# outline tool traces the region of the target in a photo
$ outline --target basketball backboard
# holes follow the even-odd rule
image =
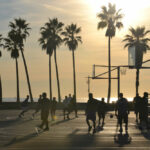
[[[131,67],[135,68],[136,63],[135,65],[136,61],[136,51],[134,45],[133,47],[129,47],[128,50],[128,65]]]

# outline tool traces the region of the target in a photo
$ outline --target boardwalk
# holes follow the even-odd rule
[[[0,150],[48,150],[46,149],[53,150],[89,150],[108,149],[106,150],[113,149],[125,149],[129,150],[138,149],[144,150],[145,149],[150,149],[150,131],[145,130],[141,132],[136,126],[134,115],[131,111],[129,118],[129,135],[118,136],[118,133],[116,133],[116,118],[109,119],[109,115],[107,115],[104,130],[98,132],[94,135],[87,133],[87,126],[85,122],[85,116],[83,111],[79,111],[79,118],[74,118],[74,112],[71,116],[71,120],[64,121],[61,111],[57,111],[57,121],[50,121],[50,131],[44,132],[37,136],[36,131],[35,133],[34,127],[40,123],[40,117],[38,113],[33,121],[30,117],[31,112],[27,112],[26,116],[22,119],[18,119],[17,114],[21,111],[17,110],[1,110],[0,113]]]

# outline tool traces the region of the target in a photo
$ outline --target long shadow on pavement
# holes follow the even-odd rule
[[[141,131],[141,133],[144,137],[145,138],[148,140],[150,140],[150,130],[144,129],[147,127],[141,126],[140,126],[139,122],[138,124],[137,122],[135,127]]]
[[[121,147],[122,147],[128,144],[131,144],[132,139],[128,133],[126,134],[125,134],[119,133],[121,134],[116,134],[114,137],[114,142],[120,145],[118,146]]]
[[[68,139],[70,144],[68,148],[67,146],[67,149],[71,149],[72,147],[76,148],[81,147],[79,148],[84,147],[86,149],[87,146],[88,148],[94,144],[95,140],[95,136],[92,134],[86,133],[88,134],[78,134],[76,133],[80,130],[78,129],[74,130],[71,134],[69,134],[67,139]]]
[[[29,140],[33,138],[37,137],[37,133],[35,132],[33,133],[31,133],[22,137],[18,138],[16,137],[18,136],[15,137],[10,141],[6,144],[5,143],[4,147],[10,146],[14,144]],[[50,126],[52,126],[67,122],[68,121],[70,121],[76,118],[73,118],[71,119],[58,121],[58,122],[51,123]],[[42,131],[41,133],[43,133]]]
[[[32,119],[23,120],[19,118],[15,118],[17,119],[12,119],[8,120],[0,121],[0,128],[11,126],[20,124],[28,122],[34,120]]]

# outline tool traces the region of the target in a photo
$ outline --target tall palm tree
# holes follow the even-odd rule
[[[57,48],[61,45],[63,41],[61,37],[62,32],[64,24],[61,22],[59,22],[57,18],[52,18],[54,19],[49,19],[49,22],[46,23],[46,26],[49,26],[51,31],[51,40],[54,53],[55,66],[56,70],[57,85],[58,91],[58,101],[61,102],[61,98],[60,87],[59,76],[58,69],[57,60],[57,56],[56,52]]]
[[[33,102],[33,98],[31,89],[29,77],[28,70],[24,54],[24,43],[26,39],[29,35],[29,30],[32,28],[30,28],[28,23],[26,22],[27,21],[21,18],[17,18],[19,19],[14,19],[14,22],[10,22],[9,25],[11,27],[12,31],[13,31],[17,32],[18,36],[18,41],[17,45],[18,45],[21,52],[21,54],[23,59],[26,75],[28,85],[29,93],[31,101],[32,102]]]
[[[1,33],[0,36],[0,47],[3,47],[2,39],[3,40]],[[0,58],[2,55],[1,50],[0,52]]]
[[[52,82],[51,67],[51,57],[53,53],[53,49],[51,33],[51,28],[50,24],[46,23],[45,26],[46,27],[41,27],[41,33],[40,31],[41,35],[41,38],[39,39],[40,45],[41,45],[43,50],[46,50],[46,52],[49,56],[49,84],[50,96],[50,100],[52,100]]]
[[[105,36],[108,37],[108,67],[109,65],[108,70],[108,79],[109,77],[108,84],[108,102],[109,104],[111,93],[111,38],[113,38],[114,37],[116,32],[116,28],[120,29],[124,26],[123,25],[121,21],[121,19],[124,17],[122,16],[124,15],[120,14],[121,9],[117,10],[116,9],[115,3],[113,6],[110,2],[108,5],[108,9],[106,6],[102,6],[101,8],[101,12],[100,13],[99,12],[97,16],[100,20],[100,22],[98,22],[98,26],[97,27],[98,29],[102,29],[107,28],[106,31],[106,32]]]
[[[150,34],[150,30],[146,30],[144,26],[140,27],[136,27],[136,28],[131,27],[130,26],[129,31],[131,33],[126,35],[124,40],[122,41],[127,43],[125,44],[124,48],[129,47],[127,48],[132,47],[134,46],[136,51],[136,58],[135,62],[136,74],[136,94],[138,94],[139,82],[139,70],[142,65],[143,59],[143,54],[145,54],[150,48],[148,44],[148,43],[150,40],[150,38],[148,38],[146,37],[149,32]]]
[[[2,87],[1,76],[0,79],[0,103],[2,103]],[[1,33],[0,36],[0,47],[3,47],[2,39],[3,40]],[[2,54],[0,50],[0,57],[2,57]]]
[[[74,92],[75,102],[76,100],[76,79],[75,64],[75,56],[74,51],[77,49],[79,41],[81,43],[82,43],[81,36],[79,36],[77,35],[81,32],[81,28],[79,26],[78,28],[76,24],[70,24],[72,25],[68,25],[65,29],[65,32],[61,33],[65,36],[64,41],[66,46],[67,45],[70,51],[72,51],[73,67],[73,75],[74,83],[73,81],[74,85]]]
[[[18,104],[20,101],[19,82],[19,70],[18,65],[19,51],[19,47],[17,46],[18,38],[17,32],[13,31],[11,31],[8,33],[8,37],[4,39],[5,41],[5,43],[4,48],[11,52],[11,58],[15,59],[16,65],[16,82],[17,84],[16,83],[17,87],[17,100]]]

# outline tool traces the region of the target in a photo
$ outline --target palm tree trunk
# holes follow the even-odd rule
[[[76,101],[76,78],[75,65],[75,61],[74,50],[72,50],[72,54],[73,62],[73,72],[74,86],[74,93],[75,103]]]
[[[32,103],[33,101],[32,93],[31,89],[29,77],[28,72],[26,61],[24,55],[23,50],[21,50],[21,52],[24,64],[26,75],[28,85],[29,93],[31,101]]]
[[[0,103],[2,103],[2,87],[1,76],[0,77]]]
[[[137,68],[136,73],[136,95],[139,94],[139,68]]]
[[[50,100],[52,100],[52,82],[51,69],[51,56],[49,54],[49,84],[50,96]]]
[[[17,58],[15,59],[16,63],[16,75],[17,89],[17,103],[21,102],[20,101],[20,97],[19,86],[19,75],[18,66],[18,62]]]
[[[111,43],[111,39],[109,35],[108,42],[108,79],[109,77],[108,82],[108,92],[107,103],[111,102],[110,101],[111,91],[111,50],[110,49],[111,45],[110,47]]]
[[[55,62],[56,74],[57,81],[58,95],[58,101],[61,102],[60,88],[59,80],[59,76],[57,63],[56,52],[56,48],[54,51],[54,58]]]

